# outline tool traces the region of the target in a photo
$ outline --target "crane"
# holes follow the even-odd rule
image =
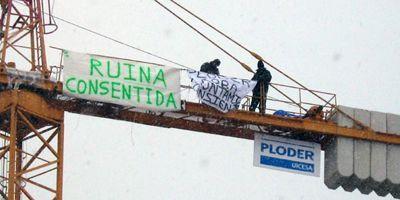
[[[248,102],[244,103],[241,109],[224,114],[200,103],[188,100],[183,100],[183,109],[176,112],[156,112],[129,107],[125,108],[112,104],[68,97],[63,94],[64,87],[60,77],[62,66],[48,66],[44,35],[55,31],[57,27],[51,13],[51,5],[41,0],[25,0],[21,1],[1,0],[2,10],[2,42],[0,72],[0,137],[3,141],[0,151],[0,157],[2,164],[0,194],[3,198],[11,200],[19,200],[24,196],[29,199],[35,199],[32,188],[37,187],[47,192],[49,199],[62,199],[63,177],[64,133],[64,116],[64,112],[69,112],[168,128],[175,128],[200,132],[253,140],[255,132],[270,134],[320,143],[323,149],[331,137],[346,137],[393,144],[400,144],[400,137],[393,135],[376,132],[356,121],[362,128],[351,128],[339,126],[335,122],[307,119],[295,119],[276,116],[269,114],[248,112]],[[310,92],[318,96],[325,94],[331,96],[328,100],[322,99],[325,104],[326,117],[332,116],[336,112],[340,112],[336,107],[336,95],[308,89],[301,84],[297,87],[274,83],[273,87],[288,99],[279,101],[298,106],[299,112],[303,112],[302,106],[313,103],[297,101],[285,94],[283,88],[297,90],[301,92]],[[19,56],[28,63],[29,71],[13,62],[14,56]],[[38,180],[43,176],[53,179],[54,185],[45,185]],[[275,67],[256,53],[245,48],[251,55],[273,67]],[[25,46],[18,45],[18,41],[27,38],[29,45]],[[37,148],[30,152],[23,146],[31,144]],[[252,69],[242,62],[237,60],[247,71]],[[187,85],[181,88],[191,89]]]

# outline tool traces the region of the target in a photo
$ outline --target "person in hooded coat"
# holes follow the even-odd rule
[[[310,119],[323,120],[324,116],[323,107],[322,105],[315,105],[311,107],[310,108],[303,117],[303,119],[307,119],[306,118]]]
[[[200,71],[203,72],[211,74],[220,75],[218,67],[221,63],[219,59],[216,59],[210,62],[207,62],[201,65]]]
[[[261,113],[265,113],[265,108],[266,100],[269,84],[270,83],[272,78],[271,74],[265,67],[263,61],[259,60],[257,66],[258,68],[252,79],[253,80],[257,81],[257,83],[252,92],[253,92],[253,96],[251,102],[250,109],[248,110],[252,111],[256,111],[255,110],[261,102],[262,103],[260,106],[260,111]],[[261,89],[265,90],[262,93]]]

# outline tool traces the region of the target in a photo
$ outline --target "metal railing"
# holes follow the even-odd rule
[[[305,114],[308,109],[313,106],[317,106],[322,105],[323,107],[324,116],[328,116],[333,111],[333,107],[322,101],[318,99],[312,99],[313,95],[309,91],[299,87],[282,84],[275,83],[271,83],[270,88],[275,90],[278,94],[267,96],[267,111],[274,112],[282,109],[283,105],[290,105],[291,108],[286,110],[287,112],[301,116]],[[314,90],[310,90],[313,92],[325,97],[330,104],[337,105],[336,94]],[[248,109],[249,104],[252,96],[247,96],[243,105],[243,107]]]
[[[334,111],[334,107],[316,98],[311,98],[314,96],[309,91],[299,87],[288,85],[276,83],[270,83],[266,101],[266,114],[272,114],[276,111],[283,110],[294,115],[303,116],[310,107],[322,105],[323,107],[324,118],[331,116],[333,111]],[[325,97],[326,100],[331,104],[337,106],[337,101],[336,94],[316,90],[312,90],[313,92]],[[252,95],[247,95],[242,101],[239,109],[242,110],[248,111],[251,103]],[[196,102],[200,102],[196,97],[186,97],[185,101]],[[181,85],[181,88],[185,90],[189,90],[193,91],[192,87],[185,85]],[[260,112],[259,106],[257,111]],[[256,98],[261,98],[259,97],[253,97]]]

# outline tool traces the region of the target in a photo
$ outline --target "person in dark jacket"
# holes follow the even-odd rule
[[[311,107],[306,113],[303,117],[305,120],[306,118],[310,119],[323,120],[324,116],[323,107],[322,105],[315,105]]]
[[[203,72],[211,74],[220,75],[218,67],[220,64],[221,63],[219,59],[216,59],[210,62],[207,62],[201,65],[201,67],[200,71]]]
[[[250,109],[248,110],[252,111],[256,111],[255,110],[260,103],[260,108],[259,108],[261,113],[265,113],[265,108],[266,100],[269,84],[270,83],[272,78],[271,74],[265,67],[263,61],[259,60],[257,64],[258,68],[252,79],[253,80],[257,81],[257,83],[253,90],[253,96],[251,102]]]

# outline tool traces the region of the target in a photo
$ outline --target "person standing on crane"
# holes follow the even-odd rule
[[[200,71],[203,72],[211,74],[220,75],[218,67],[221,63],[219,59],[216,59],[210,62],[207,62],[201,65],[201,67]]]
[[[249,111],[255,111],[255,110],[259,104],[261,104],[260,105],[259,109],[261,113],[265,113],[266,98],[267,96],[268,88],[272,78],[271,74],[265,67],[263,61],[259,60],[257,64],[258,69],[257,70],[252,79],[253,80],[257,81],[257,83],[253,90],[253,94]]]
[[[303,117],[303,119],[310,119],[323,120],[324,116],[323,107],[322,105],[315,105],[311,107],[306,113]]]

